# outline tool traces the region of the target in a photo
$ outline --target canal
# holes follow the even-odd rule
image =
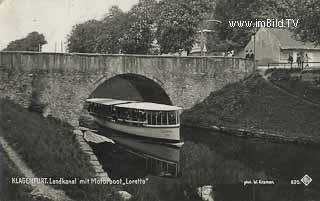
[[[273,143],[258,139],[250,139],[235,137],[221,133],[206,130],[182,127],[181,133],[185,143],[181,148],[172,147],[164,145],[154,144],[130,137],[124,136],[109,130],[99,130],[100,134],[104,135],[114,140],[115,144],[108,143],[90,144],[96,154],[104,169],[112,179],[135,180],[144,179],[147,183],[136,185],[123,185],[124,189],[136,196],[137,200],[164,200],[168,201],[185,200],[200,200],[199,186],[211,186],[212,192],[211,194],[215,201],[238,201],[261,200],[265,201],[278,200],[303,201],[320,200],[320,170],[320,148],[289,144]],[[307,187],[300,179],[307,174],[313,179]],[[256,182],[259,184],[249,184]]]

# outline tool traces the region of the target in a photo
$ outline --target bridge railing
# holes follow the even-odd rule
[[[320,62],[302,62],[301,65],[298,65],[298,63],[278,62],[280,63],[268,63],[267,68],[270,69],[293,69],[310,70],[320,70]]]

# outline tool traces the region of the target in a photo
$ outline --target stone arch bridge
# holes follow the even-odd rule
[[[45,105],[45,115],[49,114],[76,125],[85,100],[89,97],[105,97],[134,100],[140,100],[177,105],[186,109],[203,100],[212,92],[220,89],[226,85],[243,79],[254,71],[254,62],[239,58],[217,57],[185,57],[163,56],[121,55],[79,54],[53,53],[15,52],[0,52],[0,97],[7,97],[26,107],[30,105],[31,98],[36,95],[38,100]]]

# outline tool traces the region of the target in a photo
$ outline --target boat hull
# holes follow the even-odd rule
[[[109,128],[118,131],[128,134],[136,136],[143,137],[151,139],[155,139],[160,140],[166,142],[174,143],[175,142],[181,142],[180,135],[180,128],[179,126],[166,128],[162,127],[161,128],[157,127],[133,126],[121,123],[111,122],[105,119],[100,118],[98,117],[94,117],[97,123],[101,126]]]

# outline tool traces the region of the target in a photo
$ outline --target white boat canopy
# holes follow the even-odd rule
[[[88,99],[85,101],[89,102],[96,103],[104,105],[114,105],[126,103],[136,102],[134,101],[125,100],[121,100],[106,98],[91,98],[93,99]]]
[[[116,105],[116,107],[124,108],[137,109],[144,110],[161,111],[173,111],[182,110],[182,108],[180,107],[168,105],[155,103],[147,102],[133,102],[129,103],[119,105]]]

